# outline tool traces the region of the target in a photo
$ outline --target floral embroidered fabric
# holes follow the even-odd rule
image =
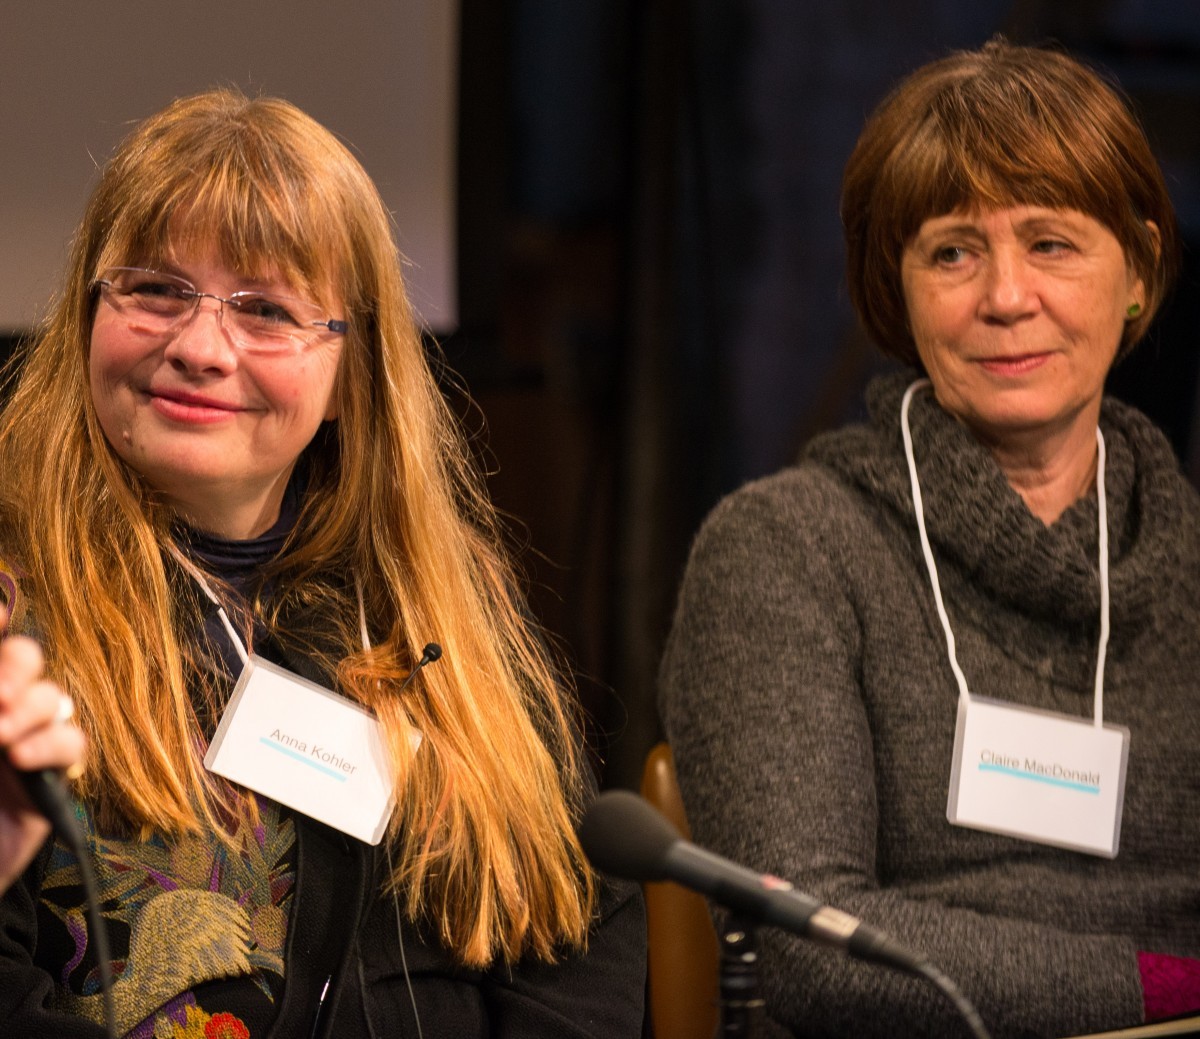
[[[293,821],[273,802],[258,800],[258,825],[244,822],[235,837],[236,851],[211,835],[198,835],[169,843],[161,838],[115,839],[96,834],[87,810],[77,807],[77,814],[88,835],[111,950],[118,1029],[130,1039],[247,1039],[265,1034],[275,1016],[275,1000],[282,987],[288,916],[295,880],[295,834]],[[75,858],[61,843],[55,847],[40,894],[37,960],[49,969],[56,982],[55,1007],[98,1022],[102,1020],[99,974],[85,919],[83,891]]]

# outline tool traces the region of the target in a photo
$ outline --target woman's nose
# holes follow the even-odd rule
[[[201,296],[197,301],[192,313],[175,328],[165,351],[168,360],[187,369],[196,371],[211,370],[222,372],[232,371],[238,364],[237,351],[225,327],[225,304],[217,297]]]
[[[1040,300],[1036,290],[1036,273],[1022,256],[1013,251],[1000,249],[990,254],[987,266],[983,305],[984,317],[1004,323],[1015,321],[1035,313],[1040,305]]]

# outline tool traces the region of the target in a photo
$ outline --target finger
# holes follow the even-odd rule
[[[22,636],[13,636],[0,641],[0,707],[4,706],[21,688],[40,677],[44,663],[41,647],[35,640]]]
[[[0,745],[10,744],[37,729],[53,725],[70,717],[73,713],[73,704],[69,710],[65,705],[70,701],[55,683],[43,680],[25,686],[10,697],[9,702],[0,709]]]
[[[86,744],[84,734],[76,726],[59,724],[40,728],[10,745],[7,752],[10,764],[23,772],[47,768],[72,772],[83,761]]]

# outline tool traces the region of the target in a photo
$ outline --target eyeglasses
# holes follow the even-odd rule
[[[220,303],[219,320],[234,345],[249,352],[268,353],[299,352],[325,336],[345,334],[348,328],[347,321],[327,317],[322,309],[313,303],[283,296],[252,291],[238,292],[227,298],[200,291],[186,279],[164,272],[132,267],[107,268],[91,285],[123,317],[132,329],[152,334],[170,333],[187,325],[196,313],[201,299],[210,298]]]

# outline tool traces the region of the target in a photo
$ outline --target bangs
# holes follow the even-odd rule
[[[96,266],[129,265],[155,266],[166,261],[175,249],[198,243],[213,243],[222,261],[233,271],[251,278],[279,275],[304,294],[320,299],[336,288],[334,276],[347,249],[323,214],[337,210],[324,171],[307,167],[273,135],[247,119],[190,126],[187,134],[174,133],[150,140],[134,161],[112,169],[111,197],[118,198]]]
[[[1068,56],[1051,50],[1011,46],[995,39],[979,51],[959,52],[919,69],[900,84],[871,115],[848,161],[843,178],[841,210],[846,246],[846,273],[851,300],[872,339],[888,354],[909,364],[920,364],[911,333],[901,273],[903,254],[925,221],[957,212],[982,213],[1023,205],[1075,211],[1097,221],[1116,237],[1132,270],[1146,283],[1141,314],[1125,324],[1122,350],[1142,338],[1173,279],[1178,260],[1178,239],[1173,208],[1162,175],[1131,107],[1112,84]]]
[[[1121,159],[1100,129],[1102,113],[1096,112],[1096,97],[1082,94],[1064,99],[1061,89],[1052,106],[1029,84],[1011,80],[998,82],[976,79],[957,84],[933,99],[926,117],[912,134],[899,142],[884,172],[898,219],[893,224],[899,239],[894,244],[902,249],[927,219],[960,210],[990,210],[1021,205],[1075,210],[1091,216],[1120,237],[1130,216],[1123,201],[1107,187],[1124,181]]]

